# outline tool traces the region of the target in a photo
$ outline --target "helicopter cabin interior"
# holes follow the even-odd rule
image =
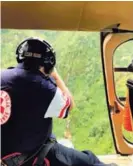
[[[116,150],[116,155],[99,156],[100,159],[107,163],[115,162],[121,166],[129,166],[133,165],[133,143],[129,142],[124,138],[122,130],[123,126],[133,134],[133,81],[128,79],[127,84],[127,94],[126,98],[118,98],[116,94],[115,84],[114,80],[114,76],[115,72],[133,72],[132,70],[128,69],[128,65],[126,68],[118,67],[114,68],[113,63],[113,54],[117,47],[118,47],[123,43],[133,40],[133,2],[107,1],[101,2],[85,1],[73,2],[75,1],[67,2],[51,2],[47,1],[39,2],[38,1],[32,2],[13,2],[6,1],[8,2],[1,2],[1,29],[32,29],[51,30],[84,31],[98,31],[101,35],[101,39],[99,37],[99,41],[101,40],[101,58],[102,62],[105,87],[109,118],[112,131],[112,136],[114,141],[114,145]],[[126,116],[125,120],[123,120],[123,116]],[[125,100],[122,104],[121,100]]]

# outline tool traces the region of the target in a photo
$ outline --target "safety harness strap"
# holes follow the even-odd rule
[[[50,150],[54,145],[56,141],[56,140],[52,138],[53,139],[50,139],[47,143],[42,145],[36,152],[31,155],[27,154],[22,154],[20,153],[16,154],[16,153],[9,155],[8,156],[3,158],[1,162],[1,164],[4,163],[2,164],[6,164],[1,166],[22,166],[30,160],[34,158],[36,158],[36,162],[32,165],[35,166],[41,166],[45,163],[44,160],[44,159]]]
[[[45,145],[43,149],[40,151],[38,155],[35,163],[34,166],[40,166],[44,164],[44,159],[47,155],[50,150],[54,145],[56,141],[54,140],[52,141],[51,141]]]

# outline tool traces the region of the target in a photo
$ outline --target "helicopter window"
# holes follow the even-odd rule
[[[127,89],[127,88],[126,84],[128,79],[132,79],[133,81],[133,74],[131,68],[128,67],[131,65],[133,58],[133,40],[129,40],[131,41],[128,41],[122,44],[118,47],[114,53],[113,65],[114,67],[114,78],[115,84],[116,94],[121,103],[124,103],[126,99]]]
[[[133,40],[128,40],[130,41],[125,42],[118,47],[114,53],[113,63],[114,71],[114,77],[115,85],[116,95],[121,104],[124,104],[125,106],[127,94],[128,89],[126,85],[128,80],[130,79],[133,80],[133,71],[131,66],[133,58]],[[127,131],[123,125],[123,137],[129,142],[133,143],[133,141],[132,132]]]

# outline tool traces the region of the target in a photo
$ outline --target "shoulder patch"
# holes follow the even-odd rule
[[[1,90],[0,93],[0,125],[2,125],[8,121],[10,117],[11,113],[11,99],[9,95],[6,91]]]
[[[69,98],[66,94],[62,92],[60,88],[57,87],[56,93],[55,94],[46,112],[44,116],[44,118],[56,117],[60,118],[64,118],[66,115],[66,113],[68,109],[69,108],[71,103],[70,104],[70,100]]]

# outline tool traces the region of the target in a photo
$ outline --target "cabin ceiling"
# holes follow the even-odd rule
[[[1,25],[2,29],[36,29],[57,30],[80,31],[100,31],[107,27],[117,24],[120,24],[121,29],[133,30],[133,2],[119,1],[62,1],[39,1],[41,2],[35,1],[2,1],[1,4]]]

